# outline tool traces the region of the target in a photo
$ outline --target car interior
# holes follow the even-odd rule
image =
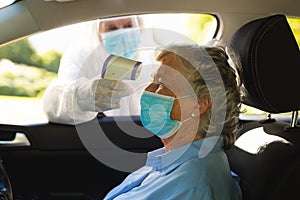
[[[298,78],[300,71],[300,54],[297,39],[287,19],[289,17],[300,18],[300,2],[292,0],[282,1],[277,0],[249,1],[226,0],[221,2],[216,0],[207,1],[201,0],[166,0],[162,1],[120,0],[105,1],[101,0],[20,0],[0,9],[0,47],[30,36],[66,26],[97,19],[130,15],[173,13],[199,13],[214,16],[217,22],[216,30],[211,38],[224,40],[239,57],[242,66],[243,92],[242,104],[264,111],[263,118],[256,118],[250,115],[241,114],[239,134],[235,146],[226,151],[231,169],[238,177],[244,200],[298,199],[298,185],[300,178],[300,160],[299,155],[300,135],[298,112],[300,108]],[[142,128],[139,116],[106,116],[100,113],[97,118],[76,126],[49,122],[32,123],[24,125],[0,123],[0,199],[31,200],[80,200],[103,199],[107,192],[117,185],[133,170],[143,165],[146,153],[163,146],[160,140]],[[136,131],[137,126],[146,136],[142,138],[127,133]],[[124,163],[124,169],[120,170],[109,166]],[[89,135],[89,140],[83,139],[84,135]],[[97,140],[97,146],[89,147]],[[107,157],[112,163],[107,164]],[[137,154],[142,155],[135,160]],[[5,118],[6,113],[1,113]],[[99,135],[99,125],[101,130]]]

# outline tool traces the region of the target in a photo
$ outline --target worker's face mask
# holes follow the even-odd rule
[[[141,112],[140,116],[141,120],[143,126],[154,134],[163,139],[167,138],[175,134],[185,121],[189,120],[191,117],[183,121],[173,120],[170,118],[172,109],[175,99],[174,97],[167,96],[155,93],[144,91],[141,97],[140,103],[141,107]],[[181,99],[185,97],[180,97]]]
[[[135,55],[140,43],[141,38],[141,34],[139,29],[135,28],[128,28],[124,29],[119,29],[117,30],[104,33],[101,33],[102,42],[105,50],[109,53],[112,54],[125,57],[130,59],[134,58]]]

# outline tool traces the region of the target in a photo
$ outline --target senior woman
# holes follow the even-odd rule
[[[164,200],[171,199],[185,200],[204,199],[212,199],[229,200],[240,199],[240,190],[234,182],[224,150],[233,146],[238,126],[238,115],[240,111],[240,83],[237,69],[229,64],[229,58],[223,47],[214,45],[201,46],[195,45],[172,45],[161,49],[156,60],[161,63],[154,75],[152,83],[146,88],[141,97],[141,121],[144,127],[162,139],[164,147],[148,153],[147,161],[145,166],[129,175],[123,182],[108,193],[105,199],[136,199],[140,200],[145,199],[153,200],[158,199]]]

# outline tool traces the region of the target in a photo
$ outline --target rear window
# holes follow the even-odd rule
[[[300,18],[288,17],[287,18],[288,22],[290,26],[295,37],[299,47],[300,47]]]
[[[22,124],[45,123],[47,119],[43,111],[42,102],[42,98],[45,90],[52,80],[57,78],[60,60],[68,51],[73,44],[85,33],[85,27],[92,22],[90,21],[64,27],[37,34],[0,47],[0,123],[5,124]],[[213,15],[205,14],[148,14],[139,16],[143,23],[145,28],[153,29],[153,40],[159,45],[165,45],[174,41],[183,42],[188,39],[201,44],[213,38],[217,30],[218,25],[218,21]],[[164,34],[160,30],[166,30],[176,33],[174,38]]]

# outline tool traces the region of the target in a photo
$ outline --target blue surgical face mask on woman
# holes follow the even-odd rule
[[[102,42],[105,50],[109,53],[112,54],[125,57],[130,59],[134,58],[134,57],[139,46],[141,40],[141,36],[140,29],[136,28],[127,28],[125,29],[120,29],[104,33],[101,33]]]
[[[183,121],[173,120],[170,118],[172,109],[175,99],[185,98],[183,97],[176,98],[169,96],[167,96],[155,93],[144,91],[141,97],[140,103],[141,107],[141,111],[140,118],[143,126],[154,134],[163,139],[167,138],[171,136],[176,133],[183,123],[193,117],[193,116]],[[187,97],[189,96],[184,96]]]

